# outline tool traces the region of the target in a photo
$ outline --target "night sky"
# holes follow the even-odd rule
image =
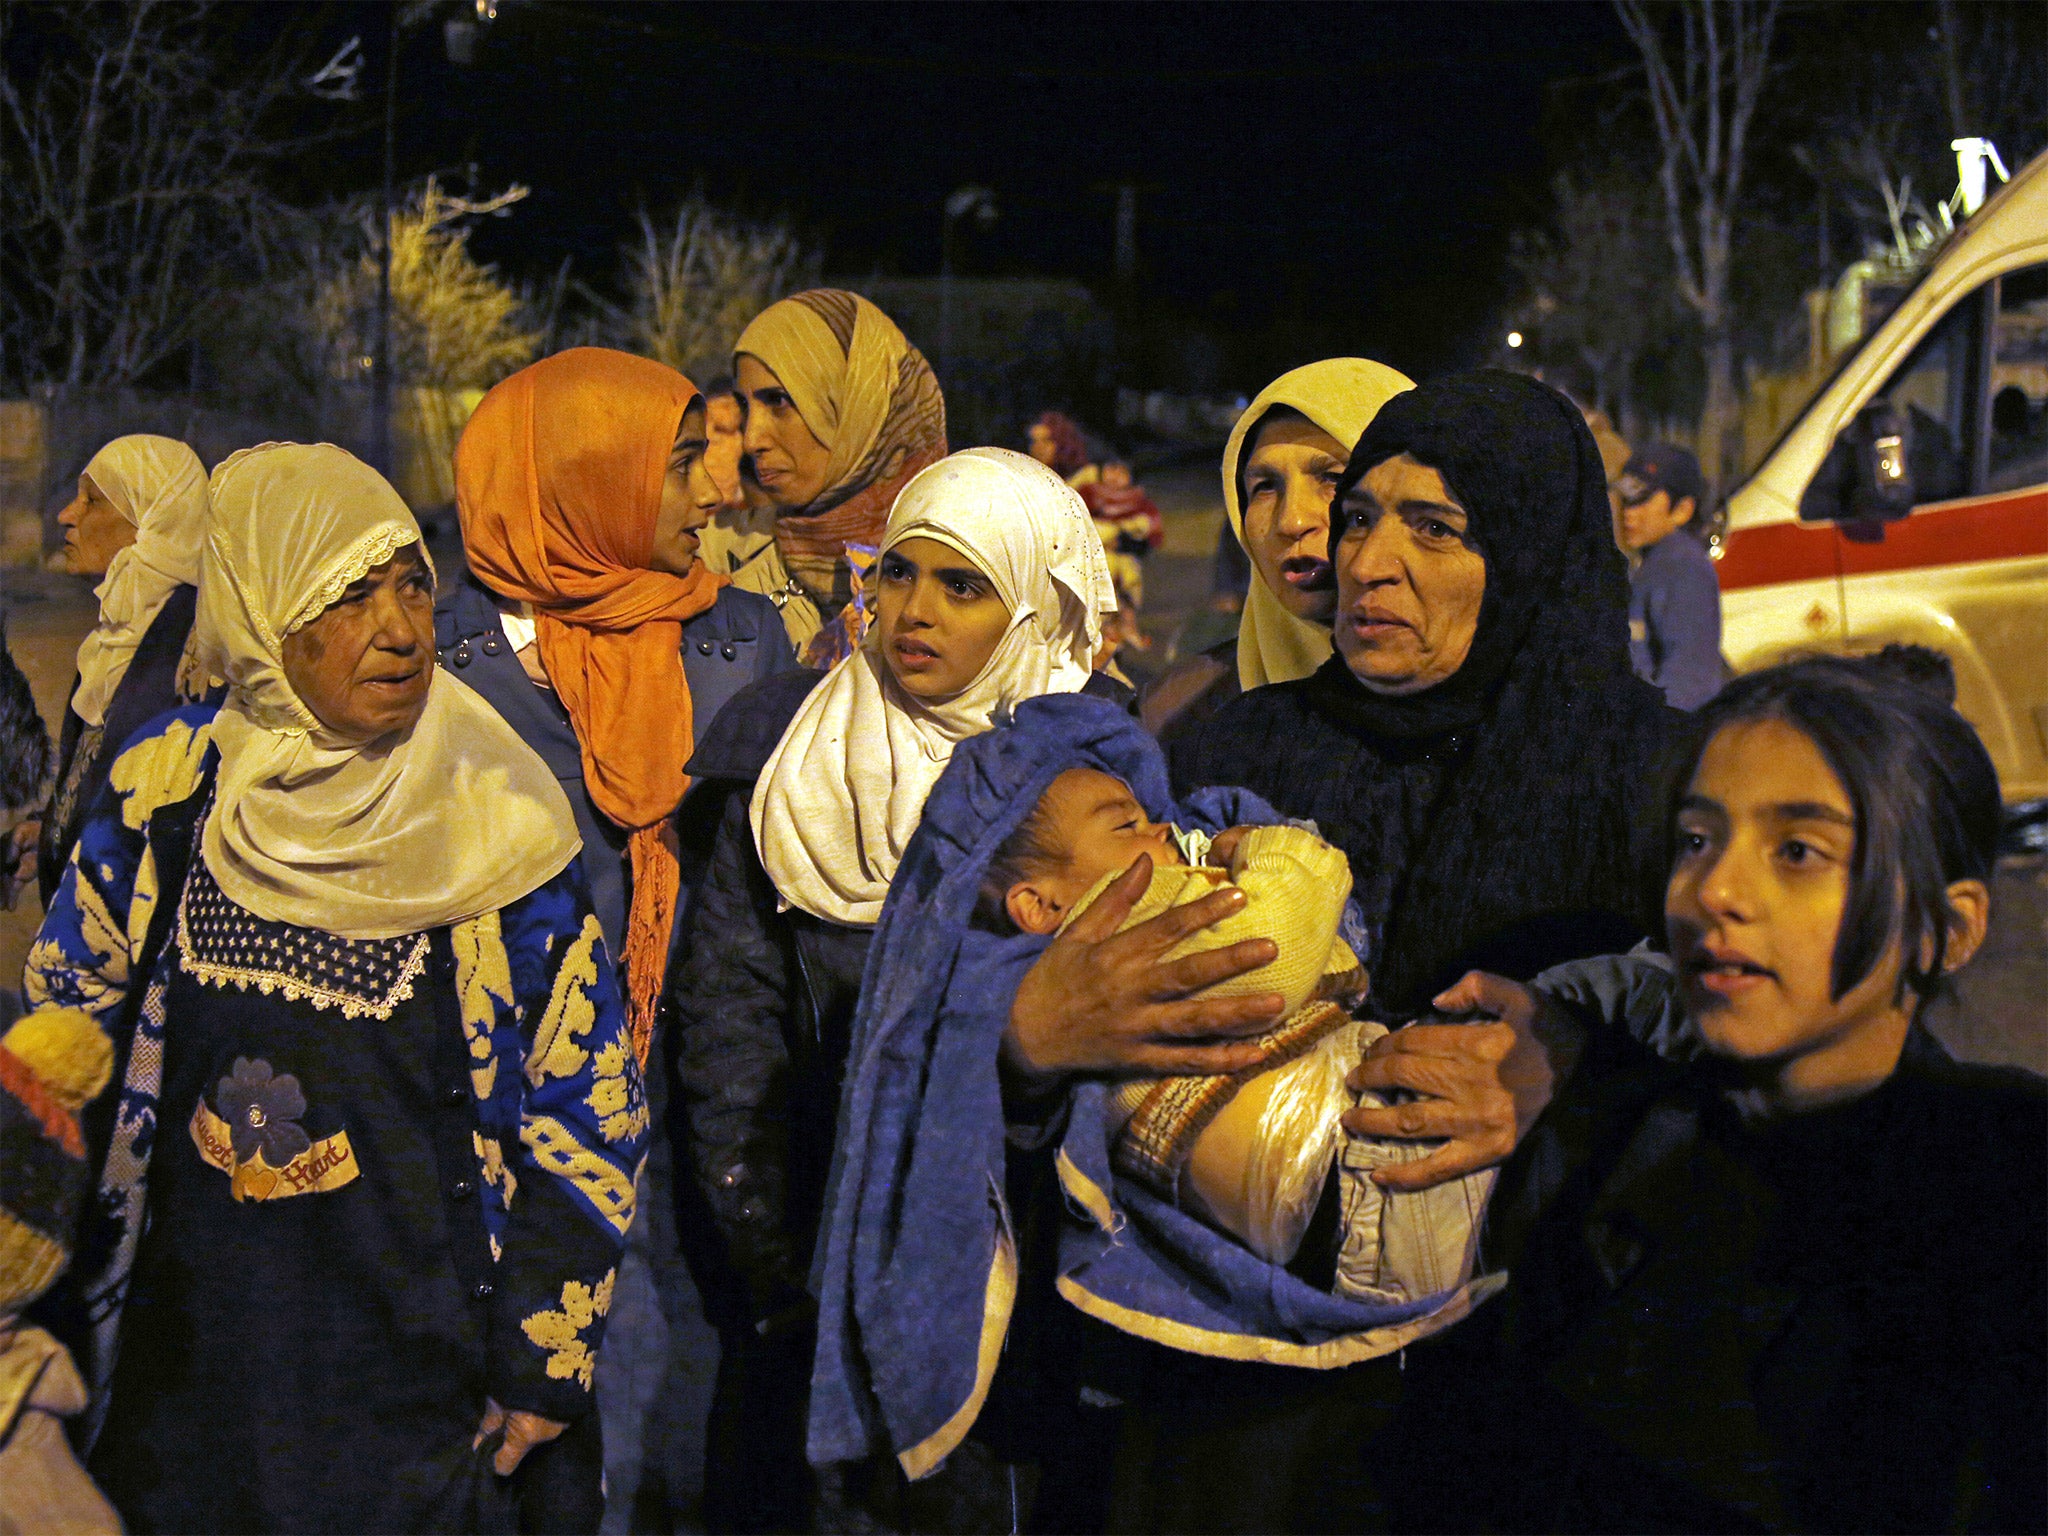
[[[994,188],[1001,218],[962,237],[961,272],[1067,275],[1104,288],[1110,277],[1115,181],[1138,182],[1141,285],[1154,301],[1233,339],[1237,369],[1265,368],[1336,350],[1359,350],[1415,372],[1476,359],[1491,343],[1508,231],[1541,215],[1546,168],[1543,129],[1557,84],[1608,73],[1628,61],[1626,40],[1605,4],[621,5],[588,0],[505,0],[466,70],[446,62],[438,23],[407,36],[401,55],[400,177],[436,171],[459,187],[472,161],[484,188],[526,182],[531,200],[479,231],[474,248],[518,276],[542,276],[569,254],[579,278],[603,286],[640,197],[658,210],[695,186],[740,211],[786,217],[825,252],[828,275],[936,272],[944,196],[968,181]],[[380,84],[387,11],[360,3],[327,11],[321,41],[363,32],[371,103]],[[366,131],[320,157],[336,188],[374,185],[378,139]]]

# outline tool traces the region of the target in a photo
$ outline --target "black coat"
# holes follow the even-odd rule
[[[1756,1129],[1739,1122],[1704,1065],[1677,1068],[1610,1040],[1583,1066],[1505,1171],[1490,1215],[1513,1279],[1506,1296],[1411,1360],[1439,1389],[1426,1395],[1435,1422],[1412,1424],[1408,1466],[1435,1468],[1412,1489],[1409,1523],[1454,1529],[1607,1530],[2040,1531],[2048,1527],[2048,1083],[2020,1070],[1959,1064],[1917,1028],[1894,1077],[1863,1098]]]
[[[1415,1009],[1470,968],[1523,980],[1566,960],[1628,950],[1659,923],[1655,889],[1643,872],[1654,859],[1663,765],[1682,718],[1634,678],[1619,679],[1599,729],[1569,740],[1586,761],[1566,780],[1501,785],[1484,728],[1408,741],[1376,739],[1326,705],[1329,694],[1350,684],[1339,660],[1314,677],[1245,693],[1168,742],[1175,793],[1218,784],[1249,788],[1289,816],[1313,820],[1325,838],[1346,852],[1377,949],[1368,962],[1375,1001],[1392,1016]],[[1542,774],[1541,755],[1530,751],[1532,774]]]
[[[676,1097],[670,1123],[682,1167],[692,1168],[711,1210],[732,1287],[708,1286],[706,1303],[721,1326],[777,1310],[800,1294],[820,1216],[845,1053],[871,929],[832,925],[796,909],[778,912],[776,894],[756,851],[748,810],[755,782],[784,731],[823,674],[805,670],[775,677],[741,692],[698,739],[682,832],[685,846],[708,847],[708,862],[685,933],[680,936],[662,1002]]]
[[[754,784],[785,730],[823,674],[801,671],[771,678],[739,694],[699,740],[681,829],[687,864],[691,847],[709,846],[708,863],[685,934],[680,936],[663,1001],[677,1109],[670,1122],[681,1165],[693,1168],[712,1213],[733,1284],[727,1308],[706,1297],[721,1324],[732,1321],[732,1306],[753,1308],[756,1322],[801,1296],[822,1214],[852,1022],[872,929],[830,923],[793,907],[779,912],[777,894],[758,857],[749,813]],[[1086,690],[1128,706],[1130,691],[1097,673]]]

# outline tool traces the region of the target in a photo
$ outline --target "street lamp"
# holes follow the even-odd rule
[[[986,229],[996,221],[997,210],[992,189],[971,184],[959,188],[948,197],[944,206],[940,276],[941,290],[940,373],[943,384],[951,382],[952,332],[952,281],[956,224],[963,218],[972,216],[978,227]]]
[[[1522,348],[1524,342],[1524,336],[1519,330],[1509,332],[1506,338],[1506,345],[1510,350]]]

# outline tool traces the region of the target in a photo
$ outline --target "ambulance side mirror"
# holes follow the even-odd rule
[[[1912,464],[1914,423],[1905,407],[1879,399],[1865,406],[1839,434],[1800,502],[1799,519],[1864,525],[1894,521],[1909,516],[1916,502],[1916,487]]]

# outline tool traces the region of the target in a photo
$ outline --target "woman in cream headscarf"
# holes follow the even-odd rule
[[[1048,469],[1007,449],[977,448],[945,458],[905,486],[889,517],[876,570],[877,615],[860,648],[823,677],[797,672],[760,685],[729,708],[691,765],[692,774],[717,781],[726,804],[686,953],[667,989],[677,1024],[677,1078],[699,1179],[746,1292],[746,1312],[721,1323],[726,1345],[711,1439],[732,1449],[706,1490],[728,1528],[810,1529],[802,1442],[812,1323],[804,1276],[820,1214],[848,1032],[872,928],[927,796],[959,740],[988,728],[1026,697],[1087,689],[1103,620],[1117,611],[1100,540],[1081,498]]]
[[[193,618],[208,511],[207,475],[195,452],[183,442],[160,436],[132,435],[112,440],[94,455],[79,478],[78,495],[58,515],[65,532],[64,563],[72,574],[104,577],[96,590],[100,619],[79,648],[77,678],[62,728],[55,790],[40,827],[37,865],[44,904],[53,896],[84,816],[101,789],[112,754],[132,732],[179,701],[181,691],[204,691],[185,655]]]
[[[855,606],[862,568],[847,557],[847,545],[874,546],[897,494],[913,476],[946,453],[945,407],[933,370],[890,318],[866,299],[842,290],[817,289],[772,304],[746,327],[735,346],[734,371],[744,410],[745,477],[750,510],[716,520],[704,533],[705,562],[742,588],[768,595],[781,611],[789,636],[807,665],[827,667],[857,646],[866,609]]]
[[[110,769],[111,794],[89,818],[26,967],[30,1008],[81,1011],[115,1044],[111,1142],[93,1147],[97,1192],[50,1316],[92,1382],[91,1468],[131,1529],[495,1529],[518,1517],[595,1530],[600,1502],[596,1436],[583,1422],[648,1120],[616,982],[578,866],[575,823],[554,778],[481,698],[434,666],[431,570],[410,512],[377,473],[333,446],[269,445],[234,455],[216,471],[198,622],[203,660],[228,683],[226,703],[179,708],[130,741]],[[554,1438],[517,1484],[497,1479]]]
[[[1252,570],[1235,640],[1176,664],[1147,691],[1143,720],[1162,740],[1192,725],[1244,690],[1307,676],[1331,656],[1331,614],[1335,598],[1327,551],[1331,493],[1357,440],[1385,402],[1414,384],[1392,368],[1363,359],[1337,357],[1296,368],[1270,383],[1241,415],[1226,444],[1223,459],[1223,497],[1230,528],[1249,556]]]

